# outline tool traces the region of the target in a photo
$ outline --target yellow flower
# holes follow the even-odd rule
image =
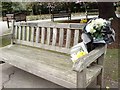
[[[87,21],[87,19],[83,19],[79,22],[82,23],[86,23]]]
[[[87,52],[80,51],[82,52],[78,52],[77,54],[77,58],[79,58],[87,54],[85,53]]]

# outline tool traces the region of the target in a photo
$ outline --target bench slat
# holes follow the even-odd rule
[[[47,28],[47,43],[49,46],[50,42],[50,37],[51,33],[49,32],[51,32],[50,28]]]
[[[36,43],[39,43],[40,41],[40,28],[38,26],[36,29]]]
[[[45,50],[41,49],[34,48],[25,46],[18,45],[15,45],[11,46],[5,47],[1,49],[0,48],[0,52],[2,52],[1,60],[2,60],[10,64],[26,71],[36,75],[53,82],[64,87],[69,88],[76,88],[77,82],[77,73],[73,71],[72,72],[71,66],[72,68],[72,62],[68,60],[69,56],[66,56],[68,55],[58,53]],[[95,76],[99,74],[101,70],[101,67],[98,65],[96,65],[92,67],[86,69],[86,85],[84,86],[88,86],[90,82],[94,80],[96,78]],[[47,58],[46,56],[47,54]],[[79,71],[78,73],[80,73]],[[36,57],[33,57],[34,56]]]
[[[79,38],[80,38],[79,35],[79,30],[75,30],[74,37],[74,45],[78,44]]]
[[[23,27],[19,26],[19,35],[18,39],[21,40],[22,28]]]
[[[42,27],[41,39],[41,43],[44,44],[45,40],[45,29],[46,28]]]
[[[15,39],[19,38],[18,37],[18,26],[15,26]]]
[[[31,27],[31,42],[34,42],[34,32],[35,28],[33,27]]]
[[[22,34],[22,40],[24,40],[25,42],[26,37],[25,39],[26,35],[26,28],[27,27],[23,26],[22,32],[23,36]]]
[[[32,42],[20,40],[16,40],[16,43],[19,44],[30,46],[34,47],[41,48],[48,50],[50,50],[63,53],[70,54],[70,49],[68,48],[63,47],[55,46],[44,44]]]
[[[30,27],[26,27],[27,31],[27,41],[31,40],[30,39]]]
[[[70,47],[71,35],[71,30],[69,29],[67,29],[67,33],[66,44],[66,48],[69,48]]]
[[[53,34],[52,41],[52,45],[55,46],[56,45],[57,33],[57,28],[53,28]]]
[[[59,35],[60,33],[59,38],[59,46],[61,46],[62,48],[63,44],[64,34],[64,29],[62,28],[61,27],[60,31]]]

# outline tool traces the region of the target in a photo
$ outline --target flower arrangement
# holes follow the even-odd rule
[[[111,27],[111,18],[110,20],[106,20],[101,18],[95,18],[93,19],[92,19],[89,21],[88,22],[85,27],[84,26],[83,32],[81,36],[81,37],[83,41],[80,43],[76,45],[71,48],[71,59],[74,64],[80,57],[81,57],[87,54],[92,50],[93,50],[93,46],[94,48],[100,45],[111,44],[114,40],[115,42],[115,33],[113,29]]]
[[[93,43],[110,43],[114,41],[115,41],[115,37],[114,39],[115,34],[114,30],[110,27],[111,25],[111,20],[110,22],[111,19],[107,21],[107,20],[100,18],[95,18],[91,20],[90,20],[86,25],[84,28],[84,34],[85,32],[88,36],[89,34],[89,38],[90,36],[93,41]],[[111,40],[112,39],[114,40]]]
[[[88,52],[86,48],[86,45],[82,42],[76,45],[71,48],[71,56],[72,58],[71,59],[74,64],[77,60],[77,59],[87,54]]]

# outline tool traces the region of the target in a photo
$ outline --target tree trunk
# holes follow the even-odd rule
[[[114,2],[98,2],[99,13],[99,17],[102,18],[106,19],[113,18],[117,18],[116,14],[115,13],[115,9],[113,3]]]
[[[117,17],[115,13],[115,9],[113,3],[114,2],[98,2],[99,13],[99,17],[102,18],[106,19],[113,18],[112,23],[112,27],[115,31],[116,35],[115,34],[116,41],[112,44],[108,46],[111,48],[118,48],[120,44],[119,45],[120,39],[119,40],[120,35],[119,32],[120,34],[120,24],[119,26],[120,22],[120,18]]]

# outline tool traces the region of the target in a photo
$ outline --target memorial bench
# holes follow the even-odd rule
[[[87,11],[87,15],[99,15],[99,10],[97,9],[88,9]]]
[[[99,47],[95,49],[88,54],[82,57],[74,64],[73,63],[70,59],[70,48],[80,42],[79,38],[80,38],[81,29],[83,28],[83,25],[77,24],[71,24],[63,23],[65,24],[59,23],[39,23],[34,24],[30,23],[14,23],[13,21],[12,26],[11,43],[12,44],[1,48],[0,49],[0,53],[2,53],[2,56],[0,57],[1,61],[3,61],[28,72],[45,79],[62,86],[68,88],[86,88],[88,87],[94,82],[95,87],[99,87],[102,88],[102,82],[104,67],[103,69],[103,64],[105,49],[105,47]]]
[[[55,13],[51,14],[51,20],[54,21],[54,18],[59,18],[68,17],[68,20],[71,20],[71,13],[70,12],[62,11],[58,12],[60,13]]]
[[[26,23],[26,14],[24,13],[15,13],[13,14],[7,14],[5,15],[7,16],[3,17],[3,21],[7,21],[8,29],[10,27],[9,22],[11,22],[11,20],[15,20],[17,22],[21,21],[25,21]]]

